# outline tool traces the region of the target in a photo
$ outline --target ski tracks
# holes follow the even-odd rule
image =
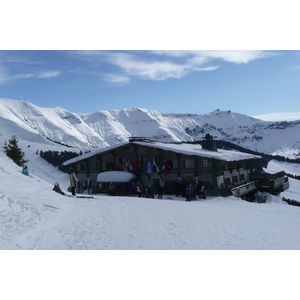
[[[27,202],[28,198],[20,196],[19,195],[18,200],[14,200],[9,197],[5,197],[4,194],[1,198],[0,215],[1,228],[0,231],[0,241],[1,249],[8,249],[13,250],[18,249],[22,249],[22,243],[26,237],[26,233],[37,227],[39,222],[43,221],[43,217],[41,214],[39,209],[30,203]]]
[[[277,211],[276,205],[263,205],[234,201],[234,205],[230,205],[230,199],[209,201],[173,201],[170,206],[170,200],[118,197],[106,197],[96,196],[92,199],[66,197],[53,193],[53,198],[45,197],[38,193],[30,198],[17,194],[13,199],[4,195],[0,196],[0,241],[1,249],[20,249],[29,250],[33,249],[48,250],[182,250],[228,249],[299,249],[299,244],[297,231],[298,227],[291,229],[289,217],[292,213],[282,214],[284,207]],[[296,216],[300,213],[286,206]],[[249,214],[244,214],[246,204],[249,208]],[[251,210],[255,206],[256,215],[251,214]],[[261,224],[267,225],[265,229]],[[295,238],[291,240],[290,234]]]

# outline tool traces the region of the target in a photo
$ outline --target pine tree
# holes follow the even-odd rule
[[[18,140],[17,140],[15,135],[13,135],[11,139],[10,139],[7,144],[6,140],[3,147],[4,151],[7,155],[9,157],[20,167],[27,163],[28,161],[24,159],[25,154],[18,145]]]

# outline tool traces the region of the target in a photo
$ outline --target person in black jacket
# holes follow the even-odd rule
[[[163,190],[163,186],[160,185],[158,188],[158,199],[162,199]]]

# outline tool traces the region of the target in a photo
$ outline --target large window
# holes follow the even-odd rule
[[[188,159],[186,160],[185,161],[185,167],[188,168],[195,168],[195,161],[192,159]]]

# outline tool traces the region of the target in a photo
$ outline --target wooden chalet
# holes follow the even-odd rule
[[[74,169],[81,184],[87,183],[92,186],[98,186],[97,178],[98,174],[108,171],[119,171],[130,172],[136,175],[136,179],[148,186],[152,185],[157,186],[164,186],[164,192],[171,194],[178,193],[178,185],[185,186],[188,184],[193,184],[198,188],[205,186],[207,190],[216,195],[233,187],[240,184],[249,182],[249,177],[252,163],[261,156],[257,156],[240,152],[217,149],[215,143],[211,135],[207,134],[204,145],[184,143],[168,143],[153,141],[143,138],[130,138],[129,141],[105,148],[96,150],[91,152],[66,161],[63,165]]]

